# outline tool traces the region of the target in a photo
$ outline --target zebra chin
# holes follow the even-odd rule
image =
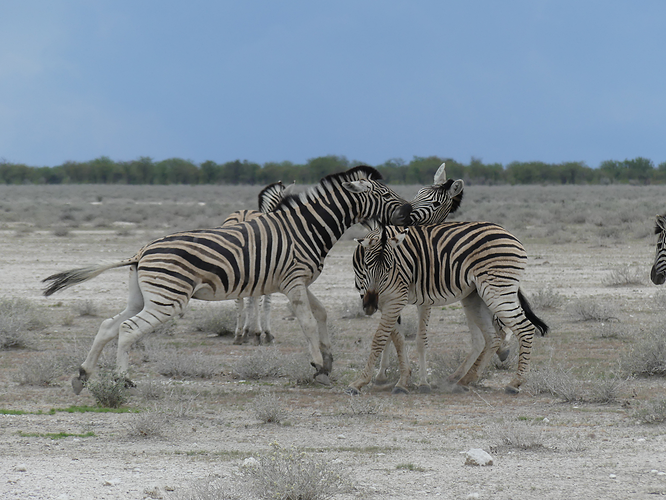
[[[651,270],[651,272],[650,277],[652,282],[656,285],[663,285],[666,280],[666,274],[663,272],[657,272],[655,267],[653,266]]]
[[[369,316],[373,315],[378,309],[378,294],[375,292],[366,292],[363,298],[363,309],[366,315]]]

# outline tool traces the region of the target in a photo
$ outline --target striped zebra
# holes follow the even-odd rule
[[[266,344],[272,343],[274,337],[271,332],[270,322],[271,300],[271,295],[264,295],[259,299],[255,297],[240,298],[235,300],[236,314],[236,325],[233,343],[237,345],[243,344],[251,337],[256,345],[260,345],[262,332]],[[268,185],[262,189],[258,196],[258,203],[259,211],[246,209],[233,212],[223,222],[222,227],[228,226],[256,218],[262,214],[274,211],[284,197],[290,194],[295,184],[286,187],[279,181]]]
[[[662,215],[657,215],[656,220],[655,233],[658,237],[656,248],[656,253],[654,263],[651,269],[650,277],[652,282],[657,285],[665,284],[666,278],[666,214]]]
[[[464,182],[459,180],[446,179],[445,163],[442,163],[434,175],[433,184],[420,189],[412,201],[402,206],[397,212],[397,216],[402,218],[409,225],[415,224],[424,225],[441,223],[445,221],[448,215],[457,211],[462,201],[464,190]],[[430,310],[429,306],[419,306],[419,327],[417,337],[417,348],[421,361],[422,373],[425,369],[425,350],[427,343],[426,328]],[[364,244],[359,244],[356,248],[353,255],[353,266],[355,274],[355,285],[361,296],[364,296],[366,288],[365,267],[363,263],[364,255]],[[410,370],[404,353],[404,336],[396,329],[391,334],[390,338],[396,349],[401,374],[409,374]],[[378,385],[388,382],[387,370],[390,360],[388,343],[381,356],[380,368],[375,380]],[[407,386],[407,380],[402,378],[396,385],[396,392],[400,391]],[[369,224],[370,233],[365,238],[372,238],[372,231],[376,231],[377,224]],[[423,383],[420,388],[421,392],[426,392],[430,389]],[[364,240],[356,239],[360,243]]]
[[[380,228],[377,233],[361,241],[364,251],[363,263],[366,283],[363,304],[366,314],[372,314],[379,308],[382,312],[380,324],[373,338],[369,359],[359,378],[350,385],[348,392],[356,395],[363,386],[370,382],[377,357],[381,354],[389,337],[395,330],[398,317],[406,304],[420,305],[419,331],[426,332],[430,306],[439,306],[461,301],[465,312],[472,337],[472,351],[449,379],[450,383],[465,386],[475,380],[497,350],[507,329],[517,336],[519,343],[519,358],[517,374],[504,391],[516,394],[529,368],[532,343],[536,329],[544,336],[549,327],[534,314],[520,289],[520,279],[525,267],[527,256],[522,244],[512,235],[498,225],[487,222],[450,222],[437,225],[411,227],[403,230],[393,227]],[[401,377],[395,392],[406,391],[405,383],[409,375],[401,364]],[[422,364],[421,381],[425,381],[426,373]]]
[[[381,175],[373,167],[359,166],[344,172],[327,176],[317,185],[300,194],[285,197],[275,210],[248,221],[224,227],[176,233],[156,240],[143,247],[131,258],[112,264],[70,270],[47,277],[44,294],[48,296],[58,291],[91,279],[108,270],[120,267],[130,267],[128,306],[124,311],[102,323],[87,357],[72,382],[75,392],[80,392],[93,371],[104,346],[113,339],[118,338],[116,369],[121,376],[127,376],[130,346],[143,335],[181,312],[192,298],[204,300],[222,300],[264,295],[280,291],[288,297],[307,340],[316,381],[328,385],[333,359],[326,323],[326,310],[307,287],[321,274],[326,255],[346,230],[354,224],[372,218],[385,223],[391,222],[391,215],[406,201],[381,182]]]

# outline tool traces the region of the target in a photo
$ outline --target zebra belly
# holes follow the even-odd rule
[[[426,293],[422,290],[417,290],[415,286],[410,286],[409,290],[408,303],[413,305],[442,306],[457,302],[463,299],[476,290],[476,286],[472,283],[460,290],[446,290],[430,291],[430,293]]]

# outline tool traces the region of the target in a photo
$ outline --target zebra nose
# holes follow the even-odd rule
[[[651,275],[650,273],[651,280],[654,284],[659,285],[663,284],[666,280],[666,274],[657,272],[655,267],[653,266],[651,270]]]
[[[399,208],[394,212],[391,218],[391,224],[399,226],[406,226],[410,225],[410,215],[412,211],[412,207],[410,203],[405,203]]]
[[[377,311],[378,307],[378,294],[374,292],[366,292],[363,298],[363,309],[366,315],[371,316]]]

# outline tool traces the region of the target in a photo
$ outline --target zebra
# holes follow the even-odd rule
[[[46,296],[93,278],[108,270],[121,267],[129,267],[129,295],[126,310],[102,323],[87,357],[72,381],[74,391],[79,393],[93,372],[103,348],[110,340],[118,338],[116,369],[120,377],[127,377],[130,347],[140,337],[181,312],[192,298],[204,300],[222,300],[265,295],[279,291],[287,296],[308,342],[315,382],[329,386],[333,360],[326,322],[326,309],[307,287],[321,274],[326,255],[346,230],[354,224],[372,218],[384,223],[400,221],[391,215],[406,202],[381,181],[381,174],[373,167],[359,166],[344,172],[329,175],[303,193],[285,197],[275,210],[245,222],[223,227],[182,232],[162,237],[144,246],[131,258],[115,263],[70,270],[49,276],[42,281],[48,284],[43,291]]]
[[[472,336],[472,351],[448,380],[451,384],[467,385],[475,380],[497,350],[507,329],[517,336],[519,343],[519,358],[517,374],[505,389],[506,393],[517,393],[529,368],[532,343],[536,329],[544,336],[550,328],[534,314],[520,288],[520,278],[525,268],[527,255],[521,243],[501,226],[488,222],[447,222],[437,225],[409,227],[404,230],[391,226],[378,229],[378,233],[360,242],[364,249],[365,292],[363,296],[363,306],[366,314],[372,314],[379,308],[383,312],[379,326],[373,338],[370,356],[362,373],[346,390],[355,395],[370,381],[377,357],[383,351],[388,337],[393,334],[399,314],[408,303],[424,306],[419,308],[419,336],[417,343],[421,364],[421,380],[426,381],[423,352],[430,306],[440,306],[461,300]],[[405,383],[409,374],[405,370],[406,364],[401,366],[401,377],[393,392],[406,392]]]
[[[271,300],[271,295],[265,295],[259,300],[255,297],[240,298],[235,300],[236,314],[236,325],[233,343],[237,345],[242,344],[252,337],[256,345],[260,345],[262,332],[264,335],[265,343],[270,344],[274,338],[271,332],[270,322]],[[277,207],[284,197],[290,194],[293,190],[295,182],[286,187],[279,181],[268,185],[262,189],[258,196],[258,203],[259,211],[246,209],[233,212],[224,220],[221,227],[227,226],[254,219],[262,214],[272,211]]]
[[[654,263],[651,269],[650,278],[653,283],[657,285],[662,285],[666,280],[666,214],[662,215],[657,215],[656,220],[655,233],[658,237],[656,248],[656,253]]]
[[[397,215],[410,225],[416,223],[420,225],[434,224],[444,222],[448,215],[457,211],[461,204],[464,192],[464,180],[446,180],[445,162],[440,165],[434,176],[432,185],[420,189],[412,201],[404,205],[398,210]],[[359,244],[354,251],[352,262],[355,274],[355,285],[362,298],[366,290],[363,258],[364,260],[364,246]],[[419,306],[419,333],[417,337],[417,348],[422,358],[422,372],[425,368],[424,349],[423,342],[428,343],[424,332],[428,322],[423,315],[430,314],[430,310],[420,310],[423,306]],[[391,334],[391,339],[395,347],[401,367],[401,373],[410,373],[404,354],[404,336],[396,329]],[[386,348],[382,353],[379,372],[375,379],[376,384],[382,384],[388,381],[387,372],[390,357]],[[401,379],[396,386],[398,391],[407,386],[407,380]],[[371,223],[366,226],[371,231],[375,230],[377,224]],[[428,387],[424,383],[419,389],[423,392],[428,392]],[[360,243],[363,240],[355,239]]]

